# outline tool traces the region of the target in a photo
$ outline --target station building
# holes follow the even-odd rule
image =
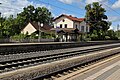
[[[52,30],[56,30],[55,31],[61,42],[62,41],[74,41],[78,40],[79,36],[80,35],[84,34],[88,32],[89,32],[90,26],[89,28],[89,24],[88,26],[86,22],[85,23],[85,18],[80,18],[74,17],[70,15],[63,14],[59,16],[54,19],[54,28],[50,29]]]

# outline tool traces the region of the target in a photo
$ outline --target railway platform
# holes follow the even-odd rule
[[[118,56],[115,56],[102,62],[96,64],[85,68],[86,69],[80,70],[78,71],[62,77],[55,80],[120,80],[120,55],[116,55]]]

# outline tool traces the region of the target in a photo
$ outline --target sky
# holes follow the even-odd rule
[[[87,4],[91,4],[93,2],[98,2],[103,5],[101,6],[104,7],[106,10],[105,14],[108,16],[108,21],[111,21],[112,23],[111,27],[109,28],[112,29],[116,30],[117,29],[117,25],[120,25],[120,0],[0,0],[0,12],[2,13],[1,15],[5,17],[7,17],[12,14],[12,15],[16,16],[16,14],[21,12],[22,10],[23,12],[23,8],[28,6],[29,5],[34,5],[36,7],[43,7],[43,6],[47,8],[51,11],[53,16],[56,17],[62,14],[64,14],[71,15],[75,17],[84,18],[86,10],[85,12],[85,5]]]

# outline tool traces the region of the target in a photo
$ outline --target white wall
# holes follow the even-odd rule
[[[83,20],[80,24],[80,31],[85,32],[86,32],[86,22],[84,21]],[[82,26],[84,26],[84,31],[82,31]]]
[[[74,22],[74,28],[76,28],[76,24],[79,31],[80,30],[81,30],[80,26],[80,22]]]
[[[64,25],[67,24],[67,28],[76,28],[76,26],[77,24],[77,29],[78,27],[79,31],[84,32],[89,32],[89,30],[86,30],[86,22],[84,21],[80,22],[76,22],[69,19],[65,17],[60,17],[60,18],[56,20],[54,24],[54,28],[55,28],[57,27],[55,26],[60,27],[60,24],[62,24],[62,28],[65,28]],[[82,31],[81,27],[84,26],[84,31]],[[65,21],[63,23],[63,18]],[[89,26],[88,27],[89,29]]]
[[[84,21],[80,22],[74,22],[74,27],[75,29],[77,24],[77,28],[80,30],[78,31],[86,32],[86,22]],[[84,26],[84,30],[82,31],[82,26]]]
[[[56,28],[56,26],[60,27],[60,24],[62,24],[62,28],[65,28],[65,24],[67,24],[67,28],[73,28],[73,21],[65,17],[60,17],[62,18],[57,19],[54,24],[54,28]],[[65,21],[63,23],[63,18]]]
[[[31,24],[30,22],[21,32],[21,33],[26,34],[28,31],[28,35],[30,35],[34,32],[37,31]]]
[[[91,26],[87,25],[88,29],[87,32],[90,32],[90,27]]]

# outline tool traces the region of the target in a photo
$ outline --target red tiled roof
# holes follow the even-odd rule
[[[63,16],[64,16],[73,21],[77,21],[80,22],[84,21],[85,18],[80,18],[74,17],[70,15],[69,16],[64,14],[63,14],[58,17],[53,20],[55,20]]]

